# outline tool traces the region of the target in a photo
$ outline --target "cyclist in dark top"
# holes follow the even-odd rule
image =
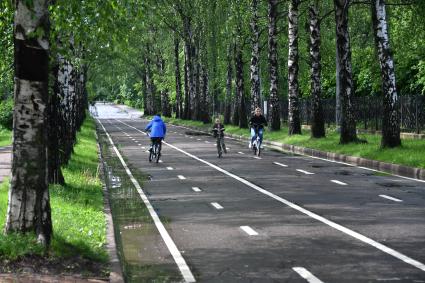
[[[257,138],[255,128],[258,127],[258,134],[260,139],[260,143],[262,143],[263,138],[264,126],[267,126],[267,121],[263,115],[262,114],[261,109],[257,107],[254,114],[251,118],[250,120],[251,132],[251,141],[249,145],[250,149],[254,140]]]
[[[161,118],[159,113],[153,117],[153,118],[147,126],[146,125],[145,131],[149,131],[150,129],[151,146],[149,150],[152,150],[152,147],[155,141],[159,142],[160,148],[161,150],[161,142],[164,138],[166,134],[166,128],[165,124]]]

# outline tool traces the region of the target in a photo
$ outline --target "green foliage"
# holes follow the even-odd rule
[[[0,127],[3,127],[7,129],[12,129],[13,119],[13,101],[10,97],[9,99],[0,102]]]
[[[12,131],[7,129],[1,128],[0,126],[0,147],[10,145],[12,142]]]

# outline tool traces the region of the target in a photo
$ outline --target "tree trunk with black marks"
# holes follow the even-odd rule
[[[175,72],[176,92],[176,118],[181,118],[182,116],[182,89],[180,72],[179,53],[179,44],[180,40],[177,34],[175,34],[174,42],[174,46],[175,66]]]
[[[167,117],[171,117],[171,111],[169,97],[169,91],[167,87],[166,87],[162,89],[161,88],[160,95],[161,111],[163,116]],[[162,57],[162,55],[159,55],[159,70],[161,78],[164,78],[166,74],[165,73],[165,61]]]
[[[235,92],[234,96],[233,107],[232,124],[236,126],[240,125],[239,124],[240,118],[240,92],[238,86],[238,69],[239,71],[237,55],[238,53],[237,48],[237,44],[235,41],[234,45],[234,49],[233,56],[234,54],[235,74]]]
[[[400,123],[399,102],[396,87],[396,81],[395,77],[394,64],[390,47],[386,14],[385,0],[372,0],[372,19],[374,30],[376,48],[377,50],[380,63],[382,81],[383,103],[383,111],[382,132],[381,147],[396,147],[401,145],[400,132]]]
[[[256,107],[261,107],[260,103],[260,89],[259,66],[259,41],[258,18],[258,0],[251,0],[251,8],[252,12],[251,23],[251,29],[252,35],[251,42],[252,46],[251,55],[250,75],[251,83],[251,112],[253,113]]]
[[[298,42],[298,11],[300,0],[290,0],[289,4],[288,21],[289,22],[288,27],[289,34],[288,37],[289,44],[288,67],[288,88],[289,86],[288,94],[289,104],[288,115],[288,119],[289,135],[297,134],[301,134],[301,123],[300,119],[299,98],[299,85],[298,81],[299,65]]]
[[[51,76],[54,80],[52,90],[52,92],[49,97],[48,108],[48,176],[50,184],[64,184],[65,182],[61,169],[60,148],[59,146],[60,136],[61,119],[60,114],[60,101],[61,89],[60,91],[61,84],[59,80],[61,59],[57,55],[57,61],[53,65],[51,71]]]
[[[339,83],[340,91],[339,95],[341,104],[341,126],[340,143],[344,144],[352,142],[357,142],[358,140],[356,132],[356,126],[353,105],[353,97],[354,93],[352,76],[351,53],[351,49],[348,22],[348,18],[349,0],[334,0],[336,24],[336,33],[338,53],[338,63],[340,70]]]
[[[147,106],[145,114],[150,115],[154,115],[154,107],[155,101],[154,103],[155,95],[155,91],[153,83],[152,70],[151,62],[150,55],[151,57],[150,51],[150,47],[147,43],[146,48],[145,66],[146,70],[146,84],[147,88],[146,97],[147,102],[146,105]]]
[[[270,112],[268,116],[271,130],[280,130],[281,125],[280,120],[280,105],[278,93],[278,71],[277,48],[277,10],[278,0],[268,0],[268,9],[269,27],[268,40],[269,52],[268,57],[269,63],[270,85],[270,89],[269,108]]]
[[[309,8],[310,32],[310,49],[311,71],[311,83],[312,111],[312,116],[311,137],[318,138],[325,137],[325,131],[324,116],[321,98],[321,56],[320,52],[321,38],[320,24],[319,13],[319,1],[315,0]]]
[[[224,116],[224,124],[230,124],[231,115],[232,95],[232,79],[233,75],[231,51],[231,45],[229,45],[227,53],[227,68],[226,89],[225,103]]]
[[[49,62],[49,17],[47,0],[34,0],[30,3],[22,0],[15,0],[14,34],[15,85],[14,100],[12,177],[9,190],[9,197],[5,233],[35,231],[38,242],[47,246],[50,242],[52,231],[50,200],[48,186],[47,146],[47,113]]]
[[[208,88],[209,83],[209,79],[207,69],[206,67],[202,67],[202,84],[201,82],[202,90],[202,95],[201,110],[202,108],[201,115],[201,119],[203,123],[210,123],[211,121],[211,117],[209,111],[210,107],[210,103],[209,86]]]
[[[238,46],[236,50],[236,91],[237,95],[236,95],[239,106],[238,108],[239,116],[239,127],[242,128],[247,128],[248,126],[246,104],[244,92],[244,85],[243,70],[244,66],[243,65],[242,50],[240,46]]]

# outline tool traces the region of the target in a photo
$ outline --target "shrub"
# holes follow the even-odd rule
[[[1,126],[8,129],[12,129],[13,117],[13,100],[10,98],[6,100],[1,102],[0,103],[0,126]]]

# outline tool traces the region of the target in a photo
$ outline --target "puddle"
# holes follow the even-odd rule
[[[129,178],[117,157],[103,143],[101,147],[104,160],[104,168],[105,182],[109,192],[109,199],[114,225],[116,243],[125,282],[181,282],[182,278],[159,233],[150,216],[148,211],[136,189]],[[131,169],[133,174],[143,188],[143,180],[151,179],[151,176],[143,175],[139,171]],[[99,134],[101,142],[105,138]],[[167,225],[165,221],[163,225]]]

